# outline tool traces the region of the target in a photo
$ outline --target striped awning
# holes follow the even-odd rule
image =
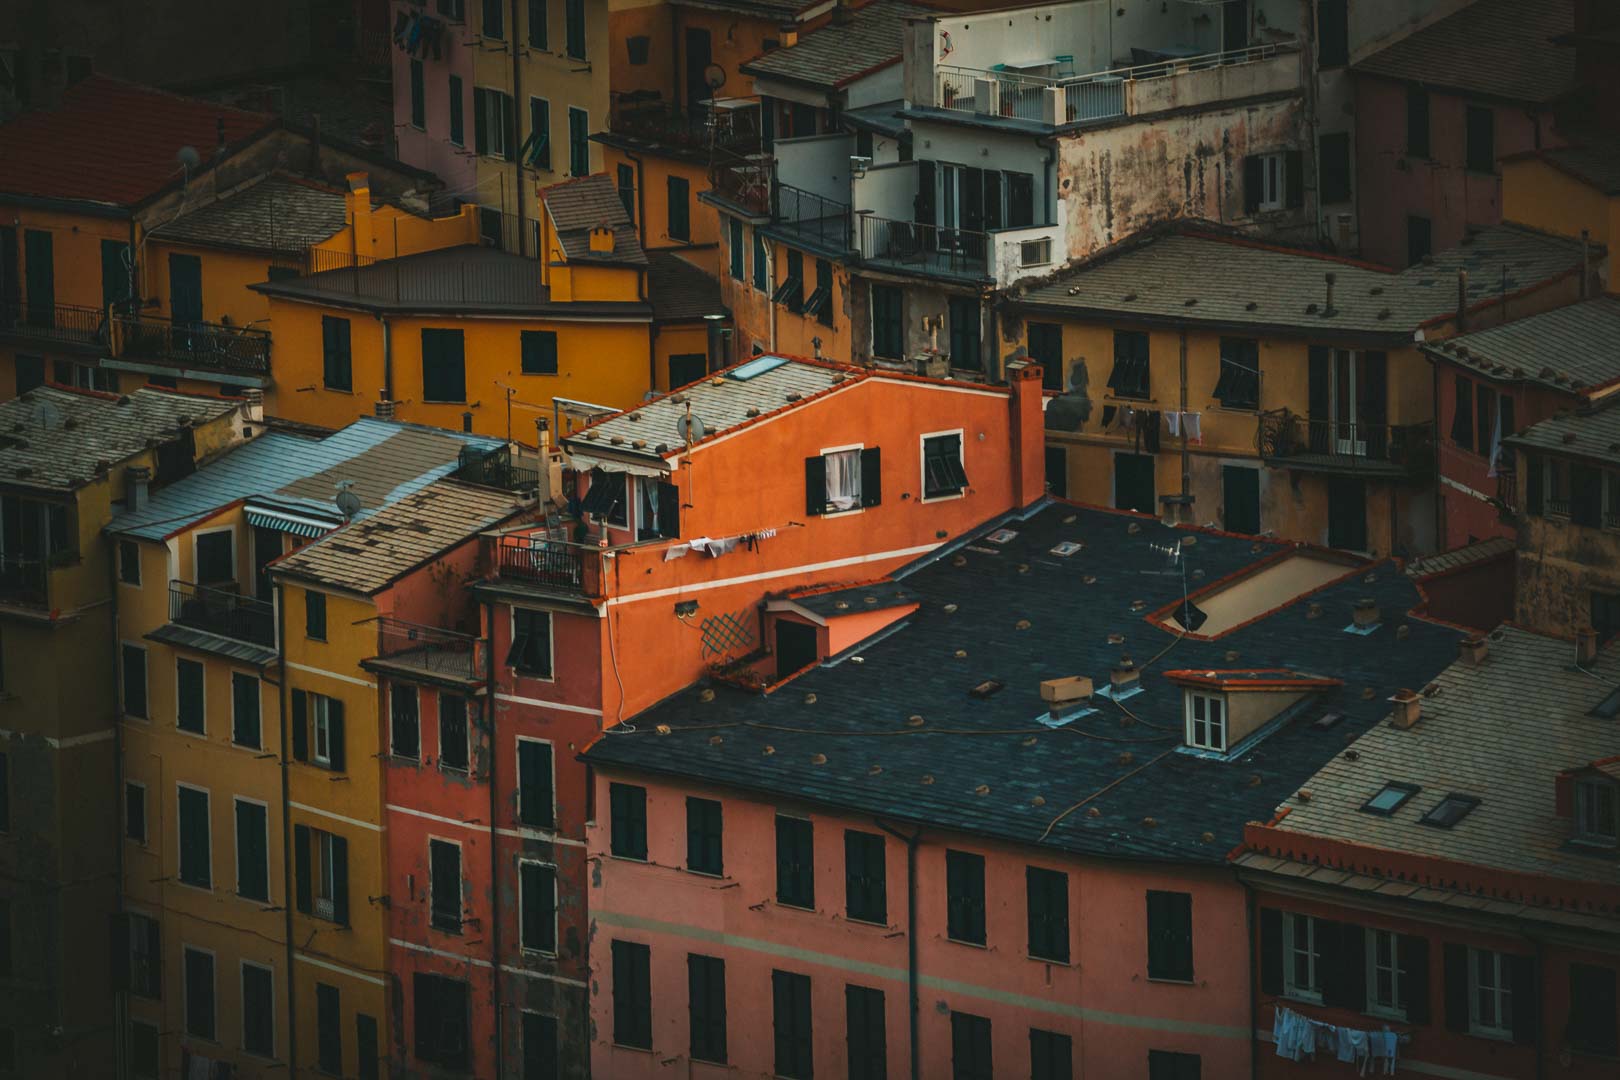
[[[338,527],[336,523],[295,515],[285,511],[248,507],[243,510],[247,521],[253,527],[271,529],[307,538],[317,538]]]

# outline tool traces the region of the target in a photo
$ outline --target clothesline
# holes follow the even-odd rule
[[[722,538],[700,537],[684,542],[675,543],[665,550],[664,561],[672,561],[694,553],[705,554],[711,558],[717,558],[730,553],[741,545],[751,551],[755,550],[760,542],[775,537],[779,531],[794,527],[803,527],[802,523],[794,521],[781,526],[759,529]]]
[[[1313,1019],[1282,1005],[1275,1005],[1273,1035],[1277,1056],[1296,1062],[1307,1056],[1314,1062],[1317,1053],[1332,1054],[1339,1062],[1355,1065],[1360,1076],[1370,1075],[1375,1063],[1381,1063],[1383,1075],[1395,1074],[1399,1045],[1409,1040],[1409,1035],[1396,1032],[1387,1025],[1378,1030],[1366,1030],[1331,1024]]]

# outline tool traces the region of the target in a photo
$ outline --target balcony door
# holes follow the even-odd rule
[[[1332,354],[1331,413],[1333,419],[1332,438],[1335,453],[1342,456],[1366,456],[1366,443],[1363,431],[1358,430],[1358,388],[1357,353],[1347,350],[1334,350]]]
[[[1310,352],[1309,385],[1309,441],[1311,452],[1344,457],[1386,458],[1388,449],[1387,418],[1387,357],[1383,352],[1311,347]]]
[[[203,322],[202,280],[200,258],[190,255],[171,253],[169,259],[170,302],[172,322],[178,326],[190,326]]]
[[[712,62],[712,43],[710,30],[698,27],[686,27],[684,36],[686,69],[687,114],[694,125],[706,115],[705,108],[713,93],[706,80],[706,70]]]

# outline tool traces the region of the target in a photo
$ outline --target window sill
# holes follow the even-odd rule
[[[1495,1042],[1513,1043],[1513,1032],[1494,1029],[1477,1028],[1471,1024],[1467,1033],[1471,1036]]]
[[[1173,986],[1195,987],[1199,984],[1193,977],[1181,978],[1147,975],[1147,982],[1154,984]]]
[[[1238,413],[1249,415],[1257,414],[1260,410],[1259,405],[1229,404],[1225,402],[1217,402],[1214,411]]]
[[[935,495],[923,495],[918,501],[923,504],[944,502],[964,498],[967,491],[963,490],[952,493],[943,493]]]
[[[846,911],[845,920],[847,924],[870,927],[876,929],[888,930],[892,927],[885,921],[880,921],[864,918],[849,914]]]
[[[521,953],[525,958],[534,959],[545,959],[554,960],[558,959],[559,954],[554,948],[550,950],[532,948],[527,946],[520,946]]]
[[[514,676],[536,681],[551,682],[555,682],[555,677],[553,673],[521,669],[514,667],[508,668],[513,672]]]
[[[459,405],[464,406],[468,404],[465,398],[456,400],[442,399],[428,399],[424,398],[422,403],[425,405]]]
[[[611,1042],[610,1045],[612,1049],[630,1051],[651,1055],[654,1053],[653,1048]]]
[[[558,377],[559,371],[520,371],[520,376],[527,377]]]
[[[682,868],[686,873],[712,880],[726,880],[723,871],[717,872],[712,872],[689,867]]]
[[[1375,1018],[1395,1022],[1408,1023],[1407,1011],[1399,1008],[1380,1007],[1375,1005],[1366,1009],[1364,1014]]]
[[[629,856],[610,852],[609,858],[617,861],[647,865],[653,865],[646,856]]]
[[[459,924],[453,927],[430,922],[430,929],[436,932],[459,938],[463,936],[463,925]]]
[[[1032,954],[1026,954],[1026,958],[1032,961],[1047,964],[1063,967],[1069,967],[1073,966],[1073,960],[1044,957]]]
[[[1320,992],[1314,992],[1291,989],[1286,989],[1281,996],[1284,1000],[1319,1006],[1323,1005],[1323,998]]]
[[[806,906],[790,903],[777,898],[774,902],[775,906],[784,910],[797,911],[812,914],[818,914],[817,909],[813,906]]]
[[[409,765],[420,767],[421,760],[419,755],[406,755],[391,751],[387,755],[392,763],[398,765]]]

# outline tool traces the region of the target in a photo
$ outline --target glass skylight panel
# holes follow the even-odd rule
[[[1385,816],[1391,815],[1421,790],[1418,786],[1396,782],[1387,782],[1383,788],[1364,803],[1361,808],[1364,811]]]
[[[1440,828],[1452,828],[1472,811],[1479,803],[1478,799],[1470,796],[1454,794],[1449,794],[1421,819],[1422,823]]]

